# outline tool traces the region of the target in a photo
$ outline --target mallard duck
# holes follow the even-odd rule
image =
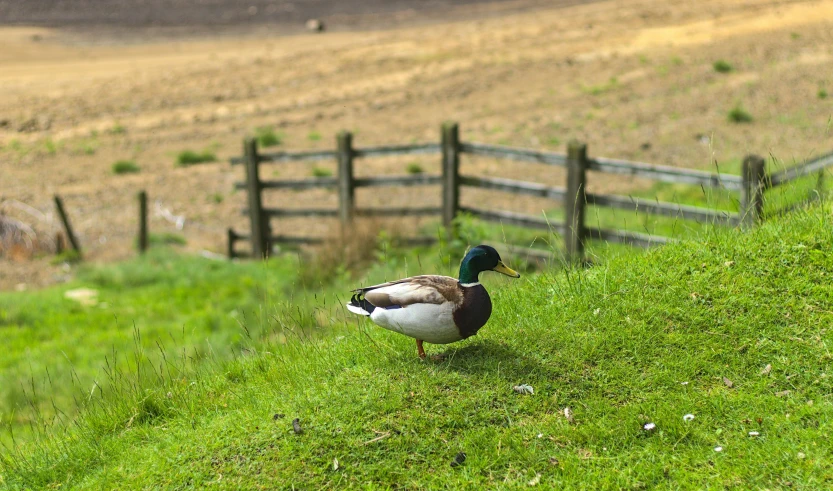
[[[491,301],[487,291],[479,282],[479,274],[484,271],[494,271],[519,279],[520,274],[506,266],[495,249],[484,244],[471,249],[462,260],[458,279],[436,275],[422,275],[353,290],[354,295],[346,306],[353,313],[369,317],[376,325],[415,338],[419,357],[425,359],[424,343],[447,344],[473,336],[489,319],[492,309]]]

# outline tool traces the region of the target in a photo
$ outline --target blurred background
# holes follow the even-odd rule
[[[163,0],[0,0],[0,265],[0,289],[25,289],[67,280],[71,267],[53,259],[60,229],[52,198],[61,195],[88,260],[110,262],[135,255],[137,192],[148,191],[151,239],[209,255],[225,253],[227,227],[246,232],[245,193],[234,189],[244,171],[227,160],[242,153],[242,139],[254,136],[271,151],[334,149],[337,131],[353,131],[355,146],[439,142],[441,122],[458,121],[462,140],[563,152],[571,138],[585,141],[589,154],[738,175],[743,156],[751,152],[768,158],[771,166],[788,166],[831,149],[833,1],[546,1],[524,0],[491,1]],[[465,172],[562,186],[564,177],[560,169],[470,157],[462,162]],[[599,175],[591,178],[589,191],[654,196],[673,201],[693,192],[638,179]],[[365,159],[355,165],[356,176],[440,173],[438,156]],[[383,188],[357,191],[357,202],[369,206],[434,206],[440,201],[438,190]],[[465,203],[535,214],[554,206],[548,200],[470,190],[460,198]],[[271,193],[266,206],[333,207],[338,200],[334,190]],[[263,167],[262,179],[325,177],[335,173],[335,161]],[[326,237],[338,223],[333,219],[283,219],[281,231]],[[395,227],[426,227],[419,219],[396,219]]]

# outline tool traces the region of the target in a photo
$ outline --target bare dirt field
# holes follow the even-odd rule
[[[51,195],[63,196],[89,261],[110,261],[132,256],[136,225],[136,193],[143,188],[151,195],[151,230],[183,234],[190,250],[224,252],[226,227],[245,231],[244,194],[233,189],[243,170],[229,165],[226,158],[240,154],[242,138],[268,126],[284,137],[280,149],[333,148],[337,130],[354,130],[356,145],[438,141],[441,121],[459,120],[464,140],[561,150],[571,137],[588,141],[589,153],[685,167],[738,171],[738,159],[748,152],[771,156],[787,164],[833,149],[833,1],[706,0],[699,2],[644,0],[599,2],[547,8],[544,2],[502,2],[463,6],[443,1],[443,20],[419,14],[388,27],[366,19],[322,34],[277,32],[267,27],[209,37],[153,37],[149,31],[34,27],[0,27],[0,212],[33,228],[48,250],[57,225]],[[50,259],[7,254],[0,258],[0,289],[35,287],[64,279],[65,266],[50,264]],[[466,159],[463,169],[560,185],[560,174],[551,168]],[[439,203],[438,189],[359,192],[356,200],[363,206]],[[404,174],[407,165],[416,161],[428,172],[438,172],[436,158],[358,161],[358,175]],[[535,214],[553,204],[490,193],[464,193],[464,204],[488,200],[490,206]],[[332,192],[273,193],[271,203],[289,206],[323,206],[336,201]],[[176,155],[185,149],[214,151],[219,162],[177,168]],[[297,220],[278,224],[290,233],[327,234],[334,222]],[[592,177],[590,188],[624,192],[649,183]],[[265,167],[264,177],[310,177],[313,165]],[[142,172],[117,176],[111,169],[116,160],[133,160]],[[737,106],[750,113],[751,123],[731,123],[726,115]],[[713,66],[720,59],[732,68],[721,74]]]

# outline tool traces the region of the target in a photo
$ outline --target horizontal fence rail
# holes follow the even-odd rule
[[[353,181],[355,187],[370,187],[393,186],[411,186],[438,185],[442,184],[442,176],[422,175],[414,176],[390,176],[366,178],[356,178]]]
[[[355,209],[355,213],[360,216],[373,217],[400,216],[419,216],[438,215],[442,213],[442,208],[438,207],[424,207],[420,208],[359,208]]]
[[[319,188],[335,187],[338,183],[337,178],[310,178],[308,179],[302,179],[275,181],[261,181],[261,189],[292,189],[299,190]],[[239,182],[234,184],[236,189],[246,189],[248,184]]]
[[[626,175],[651,179],[666,182],[699,185],[707,187],[721,187],[732,190],[740,190],[742,182],[741,176],[714,174],[703,171],[676,168],[668,166],[656,165],[609,158],[595,158],[589,160],[588,170],[614,174]]]
[[[833,165],[833,152],[822,156],[800,165],[773,173],[769,177],[769,182],[772,187],[778,186],[799,178],[821,171]]]
[[[544,230],[555,231],[561,233],[564,229],[564,223],[554,222],[536,216],[514,212],[504,211],[487,210],[470,207],[461,207],[460,211],[484,220],[519,226]]]
[[[586,194],[586,200],[587,204],[631,211],[640,211],[662,216],[677,217],[701,223],[718,223],[730,225],[737,225],[740,219],[736,213],[665,202],[655,201],[644,199],[612,195],[604,195]]]
[[[413,155],[424,154],[436,154],[440,152],[440,145],[435,143],[426,143],[422,144],[400,145],[372,147],[363,149],[354,149],[354,156],[359,158],[385,156]]]
[[[334,209],[314,208],[292,209],[263,208],[260,212],[269,217],[334,217],[338,216],[338,210]],[[251,210],[244,210],[244,214],[249,215]]]
[[[672,240],[666,237],[621,230],[610,230],[588,227],[586,231],[589,238],[610,242],[630,244],[646,248],[664,244]]]
[[[249,207],[243,212],[249,216],[252,233],[247,235],[228,230],[229,256],[235,256],[234,242],[250,241],[254,258],[268,256],[274,243],[320,244],[328,240],[320,237],[304,237],[273,233],[270,219],[299,217],[338,218],[345,231],[355,217],[441,216],[443,224],[452,236],[455,232],[455,217],[460,213],[467,213],[481,220],[558,233],[562,236],[565,244],[564,257],[571,261],[583,261],[586,240],[600,240],[649,247],[666,243],[673,239],[634,231],[601,229],[588,226],[585,219],[587,205],[645,213],[715,225],[748,227],[763,218],[763,199],[766,190],[815,173],[820,173],[833,165],[833,152],[790,168],[767,174],[763,158],[748,155],[744,160],[740,175],[723,174],[601,157],[588,157],[586,145],[571,141],[565,154],[481,143],[461,142],[457,124],[445,124],[442,129],[441,142],[354,148],[351,133],[338,134],[336,150],[296,152],[258,153],[254,140],[246,140],[243,157],[229,159],[232,165],[246,164],[246,182],[235,184],[235,189],[247,189]],[[650,179],[665,182],[693,185],[739,192],[740,213],[628,196],[587,193],[587,171]],[[460,174],[460,155],[469,155],[564,167],[566,171],[565,187],[495,177]],[[492,210],[460,204],[460,187],[476,188],[548,199],[563,207],[565,220],[554,222],[544,217],[504,210]],[[355,204],[355,188],[382,187],[441,186],[442,206],[366,208]],[[354,177],[354,159],[437,153],[441,163],[442,175],[419,175]],[[317,188],[336,189],[339,197],[339,208],[265,208],[262,203],[263,190],[304,190]],[[261,163],[312,162],[324,160],[336,161],[338,170],[337,176],[304,179],[260,180],[258,168]],[[537,258],[553,258],[552,251],[508,245],[511,250]],[[409,237],[394,240],[403,244],[430,244],[437,241],[437,237]],[[799,205],[787,206],[776,214],[788,211]]]
[[[472,176],[460,176],[459,180],[460,184],[485,189],[489,189],[552,199],[562,199],[567,191],[563,188],[557,188],[535,183],[519,181],[501,178],[480,177]]]
[[[460,152],[472,155],[514,160],[517,161],[537,163],[561,166],[566,166],[566,155],[548,152],[514,148],[503,146],[478,143],[460,143]]]

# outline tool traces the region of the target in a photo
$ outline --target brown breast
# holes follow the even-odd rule
[[[453,319],[463,339],[467,338],[477,333],[480,328],[485,325],[491,315],[492,307],[491,301],[488,293],[484,287],[480,284],[470,287],[466,287],[458,286],[462,291],[463,299],[462,303],[453,311]]]

